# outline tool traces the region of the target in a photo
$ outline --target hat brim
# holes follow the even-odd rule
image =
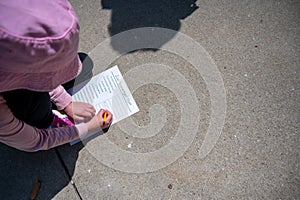
[[[32,73],[12,73],[0,71],[0,92],[10,91],[20,89],[26,89],[34,91],[45,92],[50,92],[56,88],[60,85],[69,81],[77,77],[82,69],[82,64],[80,60],[78,54],[70,64],[65,66],[66,67],[61,67],[59,71],[52,72]]]

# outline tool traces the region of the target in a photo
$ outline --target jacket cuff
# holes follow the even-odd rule
[[[67,92],[63,87],[63,86],[60,85],[55,89],[53,91],[49,92],[50,96],[52,102],[57,106],[58,110],[62,110],[68,105],[72,102],[72,96],[68,93]]]

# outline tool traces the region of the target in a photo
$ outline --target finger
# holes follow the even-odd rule
[[[92,113],[96,113],[96,111],[94,107],[92,106],[93,107],[88,107],[86,110]]]
[[[77,116],[76,116],[74,120],[76,124],[77,123],[80,123],[85,121],[85,118]]]
[[[109,124],[111,123],[113,118],[112,114],[108,114],[107,118],[106,123]]]
[[[87,110],[87,111],[95,113],[96,111],[93,105],[92,105],[88,103],[83,103],[82,101],[81,105],[82,109]]]
[[[79,115],[77,115],[77,118],[87,119],[91,120],[89,119],[93,118],[93,113],[91,113],[86,111],[84,112],[83,112]]]
[[[102,109],[101,108],[99,112],[98,110],[97,117],[98,121],[101,127],[103,126],[103,118],[104,110]]]
[[[105,113],[107,113],[107,117],[109,115],[113,115],[112,114],[109,110],[104,110]]]
[[[103,113],[106,111],[104,109],[100,109],[98,113],[98,114],[103,115]]]
[[[93,112],[87,111],[85,113],[85,117],[88,118],[90,118],[94,117],[95,114]]]
[[[93,113],[96,113],[96,110],[94,106],[93,105],[91,109]]]

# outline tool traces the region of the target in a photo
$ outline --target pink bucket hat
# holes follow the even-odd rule
[[[47,92],[53,90],[61,84],[73,79],[81,72],[81,63],[77,54],[79,38],[79,23],[75,13],[69,2],[65,0],[32,0],[28,1],[20,0],[0,0],[0,92],[8,91],[18,89],[26,89]]]

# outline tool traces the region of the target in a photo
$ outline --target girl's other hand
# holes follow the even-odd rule
[[[91,120],[95,115],[96,111],[94,107],[91,104],[83,102],[71,102],[64,110],[68,116],[72,118],[76,123],[86,122]]]

